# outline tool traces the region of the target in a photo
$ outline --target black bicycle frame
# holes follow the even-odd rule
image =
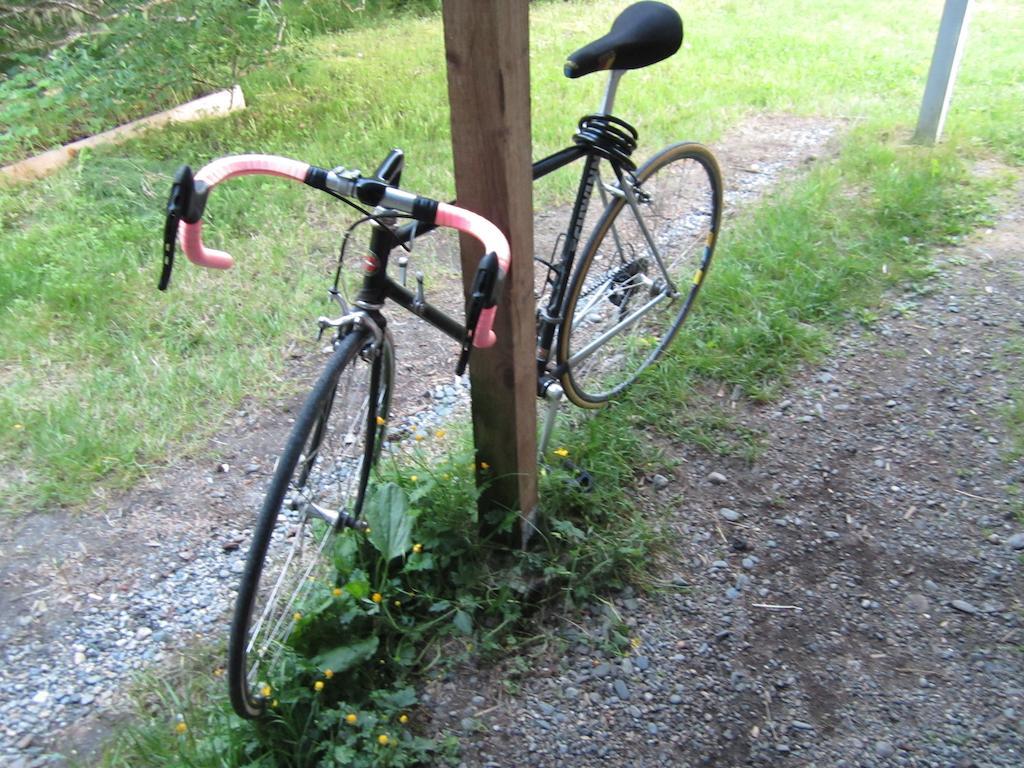
[[[586,157],[572,212],[558,262],[548,266],[557,277],[546,306],[538,314],[536,361],[538,377],[538,394],[542,396],[544,387],[560,373],[548,371],[555,334],[562,317],[563,304],[594,186],[598,179],[598,165],[601,158],[610,161],[617,177],[621,177],[621,168],[618,162],[600,150],[587,145],[574,145],[532,163],[532,179],[537,180],[581,158]],[[385,321],[380,309],[388,298],[462,344],[466,341],[466,327],[461,323],[386,275],[390,254],[396,248],[408,245],[417,237],[437,227],[414,221],[394,229],[374,221],[368,255],[364,262],[366,274],[355,303],[358,308],[369,313],[373,321],[383,329]],[[395,177],[401,174],[402,160],[393,151],[380,167]]]

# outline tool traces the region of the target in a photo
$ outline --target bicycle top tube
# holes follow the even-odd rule
[[[301,182],[336,196],[354,198],[367,205],[380,206],[407,214],[426,225],[450,227],[473,236],[484,245],[485,253],[496,254],[499,270],[498,283],[502,282],[510,266],[510,252],[506,238],[493,223],[479,215],[460,207],[421,196],[388,185],[379,179],[362,177],[358,172],[330,171],[296,160],[272,155],[251,154],[220,158],[203,167],[192,177],[186,166],[179,171],[168,207],[168,217],[176,216],[181,219],[177,229],[178,238],[188,259],[194,263],[210,268],[227,269],[233,267],[234,259],[226,252],[208,248],[202,242],[202,214],[210,191],[216,185],[233,177],[256,174],[275,176]],[[497,302],[493,295],[481,311],[475,329],[470,329],[475,347],[491,347],[497,340],[492,328]],[[169,269],[168,247],[165,241],[165,274],[160,287],[166,286]]]

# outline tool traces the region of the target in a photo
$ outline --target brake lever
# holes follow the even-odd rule
[[[174,178],[167,204],[163,243],[162,260],[162,269],[158,285],[159,290],[164,291],[168,288],[173,267],[178,228],[180,222],[189,210],[194,190],[194,181],[191,169],[187,165],[183,165],[178,170]]]
[[[479,318],[483,309],[492,307],[497,303],[499,283],[500,265],[496,254],[491,252],[484,255],[479,264],[471,291],[466,320],[466,335],[463,340],[461,351],[456,368],[456,375],[461,376],[465,372],[472,349]]]

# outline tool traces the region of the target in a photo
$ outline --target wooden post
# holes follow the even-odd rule
[[[443,0],[443,14],[457,203],[492,220],[509,237],[513,265],[504,288],[495,324],[498,342],[491,349],[474,349],[470,360],[473,421],[478,470],[482,462],[490,467],[477,480],[494,480],[480,501],[481,512],[498,506],[515,510],[528,522],[535,511],[537,498],[535,324],[535,303],[533,295],[533,228],[527,0]],[[476,241],[464,236],[461,243],[463,277],[468,289],[482,251]],[[528,526],[521,526],[524,537]]]
[[[971,0],[946,0],[920,111],[918,124],[912,142],[931,145],[937,142],[941,134],[948,109],[957,71],[965,42]]]

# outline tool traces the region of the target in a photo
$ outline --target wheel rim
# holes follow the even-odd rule
[[[632,208],[620,197],[604,212],[582,257],[586,269],[576,274],[567,299],[567,310],[560,336],[560,362],[567,367],[566,392],[578,405],[598,405],[619,392],[662,353],[684,320],[704,278],[710,260],[719,213],[718,204],[720,192],[700,156],[690,152],[668,153],[637,172],[640,183],[636,195],[642,226]]]
[[[329,591],[334,570],[331,556],[337,513],[359,516],[368,468],[365,456],[368,435],[380,446],[390,391],[390,355],[377,366],[382,383],[371,409],[370,395],[374,365],[371,358],[357,353],[342,369],[335,386],[324,389],[323,403],[310,414],[301,450],[297,456],[283,456],[291,465],[286,477],[276,478],[265,503],[264,516],[273,509],[272,527],[259,565],[250,562],[249,568],[259,568],[246,618],[241,682],[251,715],[260,713],[267,704],[267,684],[285,672],[289,655],[288,641],[310,601]]]

